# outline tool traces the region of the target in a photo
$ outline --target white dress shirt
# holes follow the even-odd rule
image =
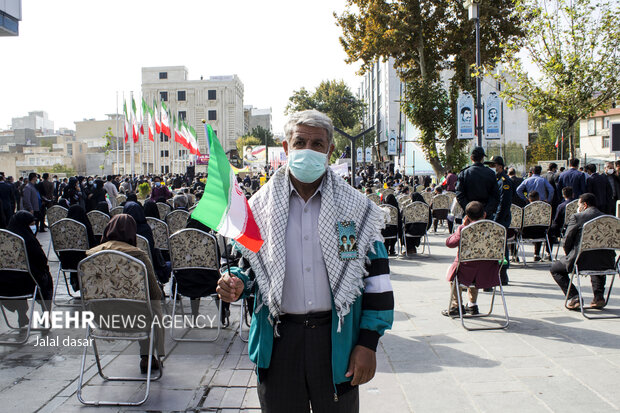
[[[289,212],[286,235],[286,271],[283,286],[281,308],[281,313],[296,314],[304,314],[332,310],[331,292],[327,272],[319,238],[318,221],[321,205],[321,194],[322,184],[308,201],[304,201],[291,184],[290,187]]]

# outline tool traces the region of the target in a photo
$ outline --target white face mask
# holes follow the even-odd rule
[[[30,228],[33,234],[35,234],[37,229],[37,226],[35,225],[30,225]]]
[[[606,172],[608,175],[612,175],[614,173],[614,169],[612,168],[608,169],[607,168]]]

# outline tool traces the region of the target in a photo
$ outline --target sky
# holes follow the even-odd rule
[[[356,94],[361,79],[355,74],[359,66],[345,64],[346,56],[338,39],[342,31],[335,23],[333,12],[343,12],[346,0],[314,0],[310,1],[272,0],[267,1],[235,0],[218,1],[208,0],[23,0],[19,37],[0,37],[0,129],[8,128],[12,117],[26,116],[28,111],[45,110],[56,128],[76,129],[73,122],[88,118],[105,119],[105,114],[117,112],[116,94],[141,91],[141,67],[181,65],[188,67],[190,80],[213,76],[237,74],[244,85],[244,104],[260,108],[272,108],[274,133],[282,132],[285,120],[284,109],[291,94],[302,87],[312,90],[324,79],[344,79]]]

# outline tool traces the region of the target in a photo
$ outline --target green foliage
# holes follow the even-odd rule
[[[400,79],[405,83],[405,91],[401,107],[408,118],[421,132],[420,143],[430,164],[438,175],[443,175],[446,169],[456,169],[467,162],[464,152],[465,142],[457,139],[456,122],[456,101],[460,89],[472,92],[475,86],[473,76],[475,57],[475,39],[473,22],[469,20],[462,1],[456,0],[347,0],[348,8],[341,16],[335,15],[338,24],[344,32],[340,40],[350,63],[362,61],[361,73],[369,70],[378,59],[394,58]],[[481,53],[483,66],[490,64],[503,54],[508,43],[523,35],[520,16],[515,16],[513,0],[495,0],[481,5]],[[440,76],[441,72],[450,74],[447,91]]]
[[[112,132],[112,128],[110,127],[109,126],[106,132],[103,136],[103,137],[106,141],[106,142],[103,147],[105,151],[104,154],[104,162],[101,166],[100,164],[99,167],[102,171],[103,172],[105,168],[105,164],[108,157],[110,153],[111,143],[114,136]]]
[[[38,167],[36,172],[41,174],[46,172],[51,174],[54,173],[64,173],[68,176],[76,176],[77,174],[75,169],[69,166],[61,164],[55,164],[50,167]]]
[[[579,120],[598,110],[606,110],[620,93],[620,54],[618,50],[620,43],[620,6],[616,0],[515,0],[518,15],[531,17],[531,22],[526,29],[526,36],[509,45],[508,54],[502,59],[507,71],[501,76],[508,78],[502,93],[508,105],[522,105],[539,122],[554,120],[560,121],[568,132],[569,142],[564,141],[572,158],[576,146],[574,129]],[[536,77],[526,70],[526,63],[518,54],[524,49],[537,70]]]
[[[146,199],[149,195],[151,191],[151,188],[149,183],[148,182],[144,182],[138,186],[138,193],[139,198],[144,199]]]
[[[364,110],[366,106],[364,102],[357,98],[343,80],[327,80],[321,82],[312,94],[304,88],[293,92],[285,109],[285,115],[304,110],[315,109],[328,115],[332,121],[335,127],[340,129],[352,135],[357,135],[363,131],[361,122]],[[338,158],[343,152],[345,147],[350,145],[350,141],[335,132],[334,139],[336,148],[332,156],[332,161]],[[366,135],[366,142],[370,142],[371,134]]]

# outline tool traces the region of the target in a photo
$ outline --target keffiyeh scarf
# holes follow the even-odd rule
[[[382,240],[381,231],[385,225],[385,213],[365,196],[353,188],[328,167],[321,191],[321,206],[318,220],[320,244],[325,262],[335,308],[339,319],[338,332],[345,316],[349,313],[351,304],[361,295],[363,287],[363,278],[367,273],[365,266],[367,252],[374,249],[373,244],[375,240]],[[279,317],[286,263],[286,232],[289,213],[290,183],[288,167],[281,167],[274,175],[250,200],[249,203],[264,242],[257,254],[240,246],[243,255],[250,263],[255,275],[262,296],[263,304],[268,306],[271,322]],[[356,227],[357,259],[343,260],[339,254],[339,239],[338,222],[354,221]]]

